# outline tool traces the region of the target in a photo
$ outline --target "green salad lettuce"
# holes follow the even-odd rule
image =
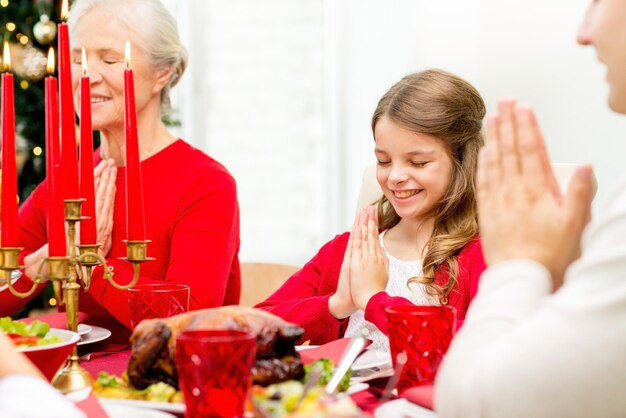
[[[0,330],[9,335],[16,345],[25,346],[45,345],[63,341],[57,336],[46,337],[51,327],[43,321],[35,320],[28,324],[18,321],[14,321],[9,317],[0,317]]]
[[[321,367],[321,372],[317,384],[322,386],[327,384],[330,380],[335,370],[333,361],[327,358],[321,358],[310,364],[304,365],[305,375],[302,382],[306,382],[311,371],[316,367]],[[340,382],[338,386],[338,390],[342,392],[347,390],[350,385],[351,369],[349,369],[343,377]]]

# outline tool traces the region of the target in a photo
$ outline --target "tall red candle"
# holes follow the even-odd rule
[[[67,252],[64,224],[64,206],[60,180],[60,155],[57,88],[57,79],[51,75],[45,79],[46,159],[47,197],[48,202],[47,221],[47,226],[49,249],[49,256],[66,256]],[[54,49],[49,49],[47,69],[49,74],[54,73]]]
[[[79,199],[78,176],[78,165],[76,139],[75,114],[73,99],[69,36],[67,23],[61,22],[58,26],[59,81],[59,103],[60,125],[61,149],[61,161],[63,185],[64,193],[63,192],[64,199]],[[61,16],[63,20],[68,17],[67,6],[67,0],[63,0]]]
[[[80,243],[83,245],[97,244],[96,222],[93,165],[93,142],[91,116],[90,93],[90,80],[87,74],[87,61],[84,47],[82,53],[82,61],[83,75],[80,80],[80,197],[85,199],[82,206],[82,214],[87,218],[81,221],[80,230]]]
[[[130,67],[130,44],[127,40],[125,50],[125,55],[127,66],[124,73],[125,124],[126,164],[126,194],[127,216],[127,239],[130,241],[145,241],[144,211],[143,202],[142,181],[138,142],[136,110],[135,105],[134,84],[133,73]]]
[[[1,179],[2,183],[1,200],[1,243],[2,247],[16,247],[18,242],[17,235],[18,231],[17,218],[17,180],[15,146],[15,121],[14,98],[14,82],[13,75],[9,72],[10,64],[10,56],[8,44],[5,41],[3,55],[3,67],[5,71],[2,75],[1,85],[2,85],[1,109],[2,141],[1,139],[2,153],[1,165],[2,170]]]

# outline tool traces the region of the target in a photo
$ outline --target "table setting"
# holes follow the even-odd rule
[[[438,330],[444,329],[443,335],[451,335],[451,331],[445,331],[447,325],[455,319],[446,308],[409,307],[408,312],[403,312],[397,326],[412,329],[411,334],[404,334],[390,321],[391,353],[369,349],[366,336],[339,339],[320,346],[293,346],[306,367],[321,359],[329,360],[340,377],[349,370],[350,379],[347,392],[341,395],[347,397],[356,408],[356,416],[370,416],[377,417],[398,416],[431,418],[436,416],[432,410],[434,396],[433,379],[442,350],[429,350],[434,353],[439,353],[437,359],[417,366],[410,366],[408,351],[399,346],[398,341],[415,347],[414,336],[426,331],[415,326],[414,321],[434,324]],[[175,364],[184,377],[179,374],[180,390],[188,398],[195,399],[196,404],[108,398],[100,397],[91,388],[68,395],[89,418],[133,416],[151,418],[162,418],[174,416],[202,416],[206,411],[197,411],[198,406],[221,405],[225,390],[229,391],[237,387],[243,389],[234,398],[239,399],[236,407],[247,408],[245,412],[229,411],[225,415],[275,417],[271,413],[255,410],[252,394],[261,393],[258,386],[249,387],[256,349],[254,335],[246,332],[221,329],[179,330],[175,340],[176,352]],[[79,347],[79,363],[97,382],[103,371],[109,376],[121,376],[129,373],[129,364],[134,353],[131,343],[122,344],[105,339],[97,342],[89,342]],[[53,326],[62,327],[67,314],[61,312],[38,317]],[[93,328],[80,338],[85,338],[94,330],[87,315],[79,313],[82,329]],[[236,317],[241,307],[227,307],[238,310],[230,312],[224,308],[208,309],[210,316],[216,311],[228,312],[223,318]],[[416,380],[415,370],[422,370],[425,366],[427,372],[419,375],[430,376],[428,381]],[[334,387],[327,392],[321,386],[315,390],[321,392],[320,396],[336,396]],[[246,308],[245,314],[257,315],[256,309]],[[398,310],[391,307],[388,314],[398,316]],[[440,345],[441,339],[437,339],[424,344]],[[213,401],[207,401],[207,394],[216,392]],[[145,323],[162,321],[160,318],[148,318]],[[423,359],[425,353],[421,351],[412,358]],[[430,322],[432,318],[443,321],[444,326],[436,322]],[[182,315],[178,314],[171,317],[173,323]],[[190,384],[189,377],[195,375],[196,381]],[[302,390],[308,391],[305,378]],[[400,366],[397,359],[403,356],[404,360]],[[263,317],[270,314],[260,311]],[[206,376],[215,377],[210,382]],[[399,353],[393,359],[394,350]],[[338,382],[328,383],[336,387]],[[448,343],[444,337],[443,346]],[[424,343],[423,334],[419,339]],[[240,373],[239,380],[234,378]],[[211,358],[215,361],[206,363]]]
[[[133,416],[153,418],[172,416],[258,416],[262,417],[309,416],[286,409],[277,413],[274,398],[280,398],[276,391],[268,396],[267,388],[286,380],[303,382],[295,390],[298,408],[320,409],[344,403],[345,415],[329,412],[333,416],[384,416],[433,417],[434,375],[453,335],[454,310],[446,306],[391,306],[386,309],[389,330],[390,352],[371,349],[365,332],[356,337],[339,339],[319,346],[295,345],[303,333],[301,328],[262,310],[235,306],[189,311],[189,288],[184,286],[146,285],[127,292],[134,330],[129,340],[120,340],[116,327],[98,322],[87,314],[71,310],[40,316],[37,320],[47,322],[53,330],[75,329],[66,332],[75,335],[67,366],[63,369],[63,361],[53,366],[60,369],[57,374],[49,372],[51,361],[35,363],[43,370],[47,367],[46,377],[53,382],[66,371],[78,365],[88,384],[66,393],[89,418]],[[119,382],[138,391],[164,380],[180,389],[178,403],[161,400],[105,398],[98,385],[106,380]],[[326,381],[310,382],[312,370],[304,377],[300,370],[316,364],[321,358],[331,364],[332,376]],[[285,361],[280,378],[272,380],[268,357],[274,357],[273,361]],[[178,369],[180,373],[149,380],[145,377],[161,371]],[[340,381],[346,374],[349,378],[343,392],[336,392]],[[169,360],[156,366],[158,356]],[[35,318],[25,318],[22,322],[31,323]],[[235,400],[228,404],[223,399]]]

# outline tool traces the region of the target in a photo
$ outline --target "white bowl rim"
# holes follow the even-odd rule
[[[79,334],[75,332],[63,329],[51,328],[45,337],[57,336],[63,339],[61,342],[37,346],[16,347],[17,351],[22,352],[33,352],[65,346],[69,344],[76,343],[80,340]]]

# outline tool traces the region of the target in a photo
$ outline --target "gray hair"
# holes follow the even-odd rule
[[[187,53],[180,40],[176,21],[160,0],[75,0],[71,7],[68,23],[71,32],[86,13],[95,8],[104,8],[114,13],[116,17],[138,37],[139,43],[138,47],[147,53],[153,65],[157,70],[172,69],[172,74],[161,92],[161,111],[164,115],[172,109],[169,95],[170,89],[176,85],[184,72],[187,64]]]

